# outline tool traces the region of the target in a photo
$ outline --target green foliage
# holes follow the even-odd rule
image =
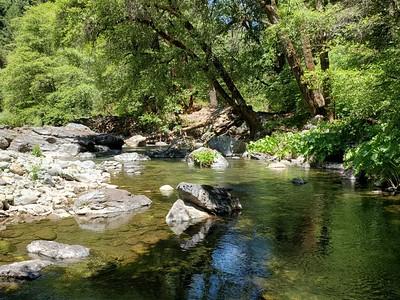
[[[40,165],[33,165],[31,168],[30,172],[30,176],[33,181],[37,181],[39,178],[40,169],[41,169]]]
[[[249,144],[248,149],[251,152],[256,152],[263,153],[278,157],[280,159],[287,159],[294,158],[298,156],[302,155],[302,151],[304,146],[303,140],[303,135],[300,133],[294,133],[290,132],[286,133],[279,133],[275,132],[270,136],[265,137],[265,138]]]
[[[38,157],[42,157],[43,155],[43,153],[40,147],[40,145],[34,145],[32,148],[32,152],[31,152],[33,156]]]
[[[379,130],[377,134],[371,139],[360,144],[346,153],[346,165],[353,168],[358,175],[364,174],[375,181],[385,186],[389,186],[395,189],[399,190],[400,186],[400,151],[399,147],[400,143],[400,137],[398,125],[394,127],[388,126],[388,124],[381,124],[378,128]]]
[[[194,161],[195,166],[202,167],[211,167],[217,157],[217,154],[215,150],[209,149],[205,149],[201,151],[198,151],[192,154],[192,157]]]

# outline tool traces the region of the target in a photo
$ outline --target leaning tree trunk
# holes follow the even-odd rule
[[[291,69],[292,73],[295,78],[302,96],[302,97],[313,115],[319,114],[321,113],[325,115],[325,104],[326,106],[325,100],[321,92],[315,90],[310,83],[304,80],[304,71],[302,66],[300,57],[297,52],[295,48],[293,43],[288,35],[283,32],[278,33],[278,38],[284,53],[287,61]],[[280,21],[277,11],[275,0],[261,0],[261,4],[262,4],[264,8],[268,18],[271,24],[278,24]]]

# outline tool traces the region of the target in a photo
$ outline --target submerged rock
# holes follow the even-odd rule
[[[132,219],[135,214],[143,212],[148,208],[144,207],[145,208],[138,209],[133,212],[127,213],[123,213],[119,215],[105,216],[96,217],[90,216],[80,216],[82,215],[75,216],[75,219],[81,229],[97,232],[103,232],[109,230],[116,229],[124,225],[129,223]]]
[[[304,179],[300,178],[294,178],[290,181],[295,185],[303,185],[307,183]]]
[[[59,243],[52,241],[39,240],[31,242],[27,247],[27,250],[29,253],[39,255],[39,256],[56,260],[71,260],[80,259],[88,257],[90,253],[90,249],[80,245],[71,245]]]
[[[152,203],[150,199],[143,195],[132,195],[128,191],[116,189],[108,189],[106,188],[101,190],[91,191],[80,196],[74,203],[74,212],[78,215],[85,215],[94,217],[115,215],[149,206]]]
[[[202,147],[200,148],[195,150],[190,153],[186,158],[187,163],[192,166],[196,165],[195,164],[195,159],[196,154],[206,151],[211,151],[214,153],[215,157],[213,162],[210,167],[216,169],[223,169],[228,167],[229,163],[222,154],[215,150],[210,149],[208,148]]]
[[[31,260],[19,262],[14,263],[0,266],[0,277],[6,278],[17,279],[25,279],[32,280],[37,278],[41,276],[40,271],[44,268],[52,264],[52,262],[38,259],[34,259],[36,260]]]
[[[130,153],[125,153],[118,155],[114,156],[115,161],[124,162],[143,161],[150,160],[150,158],[148,156],[134,152]]]
[[[177,190],[181,199],[186,202],[191,203],[204,210],[212,214],[217,215],[229,215],[233,213],[242,209],[242,207],[238,199],[233,197],[227,190],[223,188],[215,187],[208,185],[203,185],[183,182],[177,186]]]
[[[204,220],[211,217],[210,214],[195,207],[193,204],[187,203],[179,199],[173,205],[166,217],[166,223],[170,226],[172,230],[175,234],[179,235],[185,231],[188,227]]]

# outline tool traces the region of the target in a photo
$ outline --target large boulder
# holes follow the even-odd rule
[[[215,187],[208,185],[204,185],[189,183],[181,182],[177,187],[177,189],[180,199],[188,203],[190,203],[204,210],[209,213],[214,215],[218,215],[222,216],[231,214],[242,209],[242,207],[238,199],[233,197],[227,190],[223,188]]]
[[[176,234],[180,235],[183,232],[190,226],[202,221],[206,219],[212,217],[207,212],[200,210],[192,204],[186,203],[182,200],[178,199],[173,205],[166,217],[166,222]]]
[[[229,216],[242,209],[241,205],[238,199],[232,197],[230,193],[226,189],[214,187],[207,185],[203,185],[188,183],[180,183],[177,187],[180,199],[175,202],[166,217],[166,222],[175,234],[179,235],[191,226],[217,215],[218,216]]]
[[[31,260],[19,262],[14,263],[0,266],[0,277],[12,279],[16,279],[31,280],[35,279],[41,276],[40,271],[44,268],[52,264],[52,262],[38,259],[34,259],[36,260]]]
[[[145,146],[147,138],[143,136],[139,135],[137,135],[130,137],[131,138],[125,140],[125,145],[126,145],[133,148]]]
[[[216,150],[223,154],[223,155],[228,157],[236,155],[240,155],[244,153],[246,150],[247,146],[245,142],[239,140],[232,137],[228,135],[222,135],[220,136],[216,136],[211,139],[208,143],[208,147],[212,149]]]
[[[100,190],[92,191],[86,193],[77,198],[74,204],[74,212],[78,215],[84,215],[95,218],[102,216],[112,216],[150,206],[152,202],[150,199],[142,195],[132,195],[128,191],[116,189],[109,189],[105,188]]]
[[[186,158],[187,163],[191,166],[199,165],[198,164],[196,160],[196,157],[203,152],[211,152],[213,156],[214,154],[214,159],[210,166],[209,167],[216,169],[223,169],[228,167],[230,163],[226,160],[222,154],[215,150],[203,147],[200,148],[195,150],[190,153]]]
[[[52,241],[40,240],[36,240],[38,241],[34,241],[27,245],[27,249],[28,253],[55,260],[71,260],[82,259],[88,257],[90,253],[90,249],[80,245],[71,245],[59,243]]]
[[[104,147],[115,150],[121,150],[122,146],[124,142],[122,138],[108,134],[98,134],[85,126],[77,124],[68,124],[67,126],[61,127],[46,126],[42,127],[29,127],[12,130],[0,130],[0,137],[7,139],[10,143],[8,149],[19,152],[30,152],[34,146],[38,145],[45,154],[48,153],[56,157],[62,157],[75,156],[82,152],[97,152]],[[14,133],[12,135],[10,131]]]

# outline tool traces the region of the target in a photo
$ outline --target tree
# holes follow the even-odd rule
[[[176,54],[191,62],[190,66],[195,67],[211,82],[220,97],[238,113],[248,125],[252,136],[261,130],[261,125],[258,116],[246,102],[234,79],[213,47],[213,41],[217,40],[221,27],[228,24],[220,24],[211,13],[208,1],[197,1],[195,6],[189,1],[147,1],[128,1],[121,11],[120,17],[109,22],[102,14],[98,18],[109,23],[103,23],[101,30],[106,30],[131,24],[141,31],[150,29],[161,41],[163,47],[173,47],[177,49]],[[100,13],[107,13],[100,9],[105,3],[98,3]],[[195,24],[190,20],[197,20]]]

